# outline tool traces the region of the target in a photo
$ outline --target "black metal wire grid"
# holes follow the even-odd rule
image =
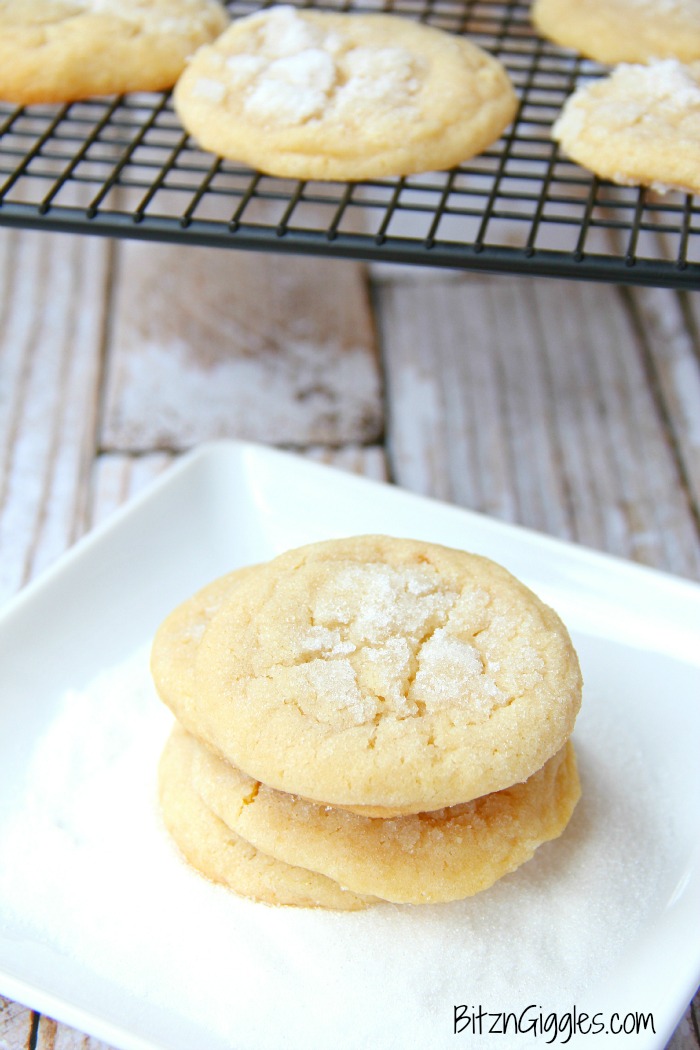
[[[700,199],[673,191],[664,195],[602,182],[562,156],[550,137],[551,126],[567,96],[583,77],[601,74],[599,67],[538,38],[530,26],[528,2],[513,0],[343,0],[318,6],[334,10],[389,11],[457,33],[464,33],[505,62],[521,99],[517,119],[496,145],[450,172],[355,183],[306,182],[273,178],[199,151],[180,126],[167,94],[138,94],[56,106],[15,107],[0,103],[0,224],[225,247],[308,254],[474,270],[554,276],[693,289],[700,287]],[[249,13],[261,5],[243,0],[228,5],[234,17]]]

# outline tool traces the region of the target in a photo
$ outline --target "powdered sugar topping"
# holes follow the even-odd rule
[[[646,94],[652,100],[680,113],[691,107],[700,107],[700,84],[697,77],[692,75],[688,67],[673,58],[644,65],[623,64],[616,69],[612,79],[619,85],[637,94]]]
[[[578,136],[588,124],[594,123],[605,129],[636,129],[641,133],[653,133],[652,125],[662,122],[670,127],[687,130],[692,135],[700,135],[700,70],[697,65],[690,67],[672,58],[641,65],[624,63],[619,65],[608,78],[591,82],[581,87],[571,96],[553,127],[553,137],[560,139],[564,136]]]
[[[277,59],[265,67],[250,88],[245,104],[246,112],[258,120],[289,124],[301,123],[313,117],[318,117],[323,110],[335,81],[336,73],[332,57],[320,48],[310,47],[301,52]]]
[[[335,119],[351,123],[360,119],[369,108],[380,106],[388,109],[410,107],[413,98],[420,88],[420,62],[402,48],[355,46],[339,32],[324,29],[302,18],[293,7],[280,5],[253,18],[257,31],[254,38],[254,53],[250,50],[231,56],[223,65],[221,72],[225,89],[231,88],[242,97],[243,112],[253,121],[278,127],[295,126],[319,119],[330,109]]]

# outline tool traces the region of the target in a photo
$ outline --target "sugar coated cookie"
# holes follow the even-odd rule
[[[0,99],[23,104],[73,101],[95,95],[166,89],[172,87],[190,55],[201,45],[213,39],[226,28],[230,20],[219,0],[0,0]]]
[[[405,813],[427,811],[461,803],[526,779],[559,750],[571,732],[581,699],[581,678],[576,655],[560,618],[503,568],[482,557],[418,541],[370,536],[318,543],[282,555],[258,569],[236,587],[235,598],[223,604],[203,634],[195,659],[195,685],[190,697],[179,697],[172,710],[185,728],[247,774],[273,788],[332,805],[381,807]]]
[[[673,188],[689,192],[700,192],[700,62],[684,65],[672,59],[644,65],[620,65],[609,77],[590,83],[576,91],[567,101],[551,133],[571,159],[600,176],[620,184],[649,186],[660,192]]]
[[[645,62],[652,59],[675,58],[688,62],[700,58],[700,0],[535,0],[532,9],[532,21],[542,35],[563,46],[578,51],[588,57],[607,64]]]
[[[200,642],[208,625],[223,603],[233,597],[234,588],[250,574],[256,572],[257,566],[249,566],[231,572],[211,582],[174,609],[161,624],[156,633],[151,652],[151,672],[157,691],[166,704],[174,711],[183,710],[192,705],[195,687],[195,662]],[[400,807],[357,806],[348,808],[365,816],[390,817],[400,815],[405,811]]]
[[[151,652],[151,673],[158,692],[170,708],[178,708],[190,701],[194,688],[194,665],[199,644],[207,626],[224,601],[230,598],[236,585],[254,571],[256,567],[245,567],[229,573],[213,581],[182,603],[166,617],[156,633]]]
[[[212,45],[200,49],[175,87],[175,107],[184,125],[203,148],[283,178],[360,179],[449,168],[487,148],[500,136],[515,114],[516,98],[505,69],[497,60],[466,39],[394,15],[325,13],[280,6],[238,20]]]
[[[225,824],[267,854],[291,864],[317,871],[361,894],[369,894],[398,903],[431,903],[460,899],[478,893],[529,859],[540,844],[561,835],[573,812],[580,790],[573,747],[569,742],[525,782],[453,808],[392,819],[371,819],[276,791],[254,781],[200,745],[194,744],[193,785],[206,804]]]
[[[375,901],[342,889],[337,883],[322,875],[286,864],[260,852],[233,832],[209,810],[192,787],[191,776],[193,741],[176,725],[161,757],[159,772],[159,789],[161,809],[165,825],[186,860],[210,880],[224,885],[240,895],[271,904],[326,908],[340,910],[358,910]]]

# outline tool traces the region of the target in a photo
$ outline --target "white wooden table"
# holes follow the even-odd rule
[[[493,278],[319,261],[0,230],[0,599],[6,600],[89,529],[190,447],[213,436],[242,437],[292,448],[300,453],[690,578],[700,579],[700,295],[505,277]],[[103,1044],[0,997],[0,1050],[95,1050]],[[700,997],[695,998],[669,1045],[674,1050],[700,1049]]]

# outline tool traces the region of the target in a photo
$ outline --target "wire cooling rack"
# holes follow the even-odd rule
[[[275,179],[200,151],[182,130],[166,92],[93,100],[57,107],[0,105],[0,224],[235,248],[309,254],[472,270],[555,276],[683,288],[700,288],[700,199],[673,191],[666,195],[604,183],[562,157],[549,135],[551,126],[568,94],[583,77],[600,74],[600,68],[538,38],[530,26],[528,3],[511,0],[361,0],[321,5],[329,10],[389,11],[470,37],[505,63],[521,100],[518,117],[499,142],[478,157],[448,172],[356,183],[334,183]],[[235,1],[228,5],[233,17],[250,13],[260,5]]]

